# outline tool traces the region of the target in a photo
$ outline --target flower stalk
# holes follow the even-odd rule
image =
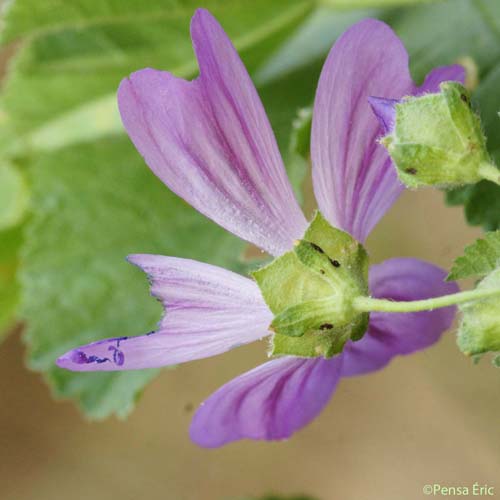
[[[479,289],[461,292],[429,299],[410,301],[397,301],[360,296],[355,298],[353,302],[353,306],[357,311],[364,312],[406,313],[411,312],[430,311],[440,308],[477,301],[495,296],[500,296],[500,288],[496,289],[487,289],[483,290]]]

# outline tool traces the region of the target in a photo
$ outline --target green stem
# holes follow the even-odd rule
[[[500,185],[500,170],[493,164],[485,162],[480,165],[479,170],[479,175],[485,179]]]
[[[369,297],[360,296],[355,298],[353,302],[354,308],[361,312],[374,312],[372,311],[403,313],[408,312],[414,312],[431,310],[488,298],[493,296],[500,295],[500,289],[489,289],[477,290],[461,292],[449,295],[422,300],[410,301],[395,301],[384,299],[377,299]]]

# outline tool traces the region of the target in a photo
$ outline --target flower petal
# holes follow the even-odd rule
[[[347,376],[364,374],[382,368],[395,356],[407,354],[427,348],[439,340],[440,336],[451,326],[455,313],[455,306],[429,311],[414,313],[371,313],[369,328],[364,337],[359,342],[352,342],[344,349],[344,361],[342,375]],[[454,293],[459,289],[454,282],[444,282],[447,272],[433,265],[416,259],[399,258],[387,260],[370,268],[370,289],[374,297],[404,301],[424,299]]]
[[[447,81],[457,81],[463,84],[465,80],[465,69],[460,65],[452,65],[448,66],[445,66],[434,68],[426,77],[423,84],[417,89],[416,94],[417,95],[428,92],[431,93],[438,92],[440,83]]]
[[[314,189],[320,210],[332,224],[348,232],[363,242],[374,226],[399,195],[403,188],[385,150],[376,140],[381,134],[381,130],[368,102],[369,96],[399,98],[411,92],[414,87],[408,68],[408,55],[401,41],[388,26],[379,21],[368,19],[356,24],[342,35],[331,50],[323,68],[315,98],[311,139]]]
[[[430,73],[421,87],[417,88],[412,81],[408,67],[408,55],[401,41],[388,26],[379,21],[368,19],[358,23],[345,32],[334,45],[325,63],[318,86],[314,107],[311,141],[314,189],[320,210],[333,225],[349,232],[360,241],[364,240],[379,220],[392,205],[404,188],[401,184],[386,152],[376,141],[383,131],[368,102],[370,96],[398,100],[404,96],[437,90],[440,81],[453,80],[463,81],[464,69],[457,65],[437,68]]]
[[[274,135],[256,90],[245,68],[231,42],[218,23],[206,10],[198,9],[192,20],[191,34],[200,69],[200,77],[190,82],[177,78],[168,73],[149,69],[139,71],[122,81],[117,95],[123,123],[133,142],[153,172],[173,191],[202,213],[238,236],[255,244],[273,255],[278,255],[290,249],[294,240],[301,237],[306,227],[306,221],[296,200],[286,174]]]
[[[320,358],[315,359],[291,357],[284,357],[272,360],[236,378],[222,387],[200,406],[193,418],[190,430],[191,439],[202,447],[217,447],[233,441],[245,438],[261,440],[277,440],[286,438],[315,418],[329,400],[338,382],[343,357],[338,357],[327,360]]]
[[[143,336],[107,339],[70,351],[58,359],[57,364],[61,367],[75,371],[114,370],[137,369],[165,366],[216,355],[243,344],[254,341],[269,334],[267,329],[272,319],[272,315],[263,300],[256,284],[251,280],[221,268],[191,260],[153,255],[131,255],[129,260],[147,272],[152,282],[151,293],[161,301],[166,311],[157,331]]]
[[[396,104],[400,103],[402,100],[393,99],[389,99],[373,97],[369,97],[368,100],[371,106],[373,111],[378,119],[382,128],[384,135],[392,132],[396,122]]]

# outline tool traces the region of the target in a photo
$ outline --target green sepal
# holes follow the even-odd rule
[[[381,141],[388,151],[396,167],[401,181],[409,187],[432,186],[450,187],[476,183],[484,178],[493,179],[500,179],[500,173],[492,163],[486,148],[486,140],[482,131],[479,117],[471,108],[469,92],[458,82],[445,82],[440,84],[440,92],[421,96],[404,98],[401,102],[395,105],[396,111],[394,130]]]
[[[332,227],[318,211],[302,239],[293,250],[276,259],[268,265],[254,272],[253,276],[259,285],[264,299],[275,316],[270,328],[273,334],[271,354],[278,355],[285,354],[306,357],[330,357],[337,353],[341,352],[346,341],[360,339],[366,331],[369,317],[367,313],[359,313],[352,308],[352,300],[359,295],[368,295],[368,256],[362,246],[347,233]]]
[[[368,294],[368,274],[369,262],[368,255],[363,246],[348,233],[339,229],[332,227],[319,211],[317,211],[310,225],[304,235],[303,239],[313,243],[323,251],[334,271],[336,275],[342,277],[342,286],[355,288],[357,293]]]
[[[308,269],[300,262],[295,253],[292,251],[284,254],[273,261],[269,264],[251,273],[251,274],[258,284],[264,299],[272,312],[276,315],[283,311],[292,305],[300,304],[302,302],[324,297],[329,297],[332,293],[331,286],[323,279]]]
[[[351,319],[350,323],[343,326],[334,325],[333,329],[316,329],[307,331],[302,337],[293,337],[276,333],[273,336],[271,342],[271,353],[274,355],[293,355],[301,357],[320,357],[329,358],[342,352],[344,346],[348,339],[355,341],[361,339],[368,328],[369,314],[359,314]]]
[[[493,352],[500,351],[500,316],[498,312],[500,308],[500,298],[498,296],[471,302],[459,306],[463,316],[458,332],[457,340],[460,350],[466,354],[472,356],[488,352]],[[496,269],[485,278],[478,284],[477,289],[479,290],[500,288],[500,269]]]
[[[286,309],[275,317],[271,324],[271,330],[277,333],[294,337],[298,337],[303,336],[306,332],[315,330],[324,331],[333,329],[334,325],[330,322],[333,315],[342,315],[342,306],[339,306],[339,299],[334,295],[325,298],[302,302]]]

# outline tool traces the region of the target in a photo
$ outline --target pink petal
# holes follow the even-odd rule
[[[190,430],[191,439],[201,447],[217,447],[233,441],[245,438],[261,440],[277,440],[287,438],[314,419],[328,402],[338,382],[343,357],[326,360],[322,358],[309,359],[292,357],[283,357],[268,362],[234,379],[222,387],[201,405],[194,416]]]
[[[311,152],[313,168],[313,185],[319,208],[331,224],[348,232],[362,242],[404,189],[385,150],[376,140],[384,133],[369,104],[370,96],[394,100],[400,99],[405,96],[434,90],[444,80],[463,80],[464,75],[463,68],[457,65],[437,68],[430,73],[421,87],[417,88],[412,81],[408,67],[408,55],[401,41],[388,26],[379,21],[368,19],[358,23],[346,31],[338,40],[330,52],[323,69],[318,86],[314,107],[311,140]],[[385,112],[382,117],[391,119]]]
[[[177,78],[166,72],[145,69],[132,74],[129,79],[123,80],[118,91],[118,102],[124,125],[133,142],[153,172],[171,189],[202,213],[238,236],[255,244],[273,255],[278,255],[290,249],[294,240],[302,236],[307,224],[289,183],[273,132],[253,83],[231,42],[218,23],[206,10],[198,9],[192,20],[191,34],[200,69],[200,77],[190,82]]]
[[[272,319],[272,315],[263,300],[256,284],[251,280],[221,268],[191,260],[153,255],[131,255],[129,260],[143,269],[150,276],[152,294],[161,301],[166,311],[157,331],[143,336],[103,340],[72,350],[58,359],[57,364],[61,367],[75,371],[114,370],[138,369],[170,365],[215,355],[256,340],[269,334],[267,329]]]
[[[368,331],[360,341],[348,343],[344,351],[343,376],[359,375],[383,368],[394,356],[409,354],[426,348],[438,341],[443,333],[451,326],[455,313],[455,307],[450,307],[431,311],[412,313],[371,313]],[[443,281],[448,273],[434,265],[414,259],[407,258],[389,259],[370,268],[370,289],[373,297],[397,300],[417,300],[455,293],[459,289],[455,283]]]
[[[346,31],[337,41],[326,60],[319,82],[314,106],[311,142],[314,189],[320,210],[332,224],[350,233],[362,242],[377,222],[398,196],[403,189],[384,149],[376,141],[380,133],[379,124],[368,103],[369,96],[399,98],[413,90],[413,84],[408,68],[408,55],[402,43],[389,27],[380,21],[368,19],[358,23]]]
[[[383,135],[391,133],[396,124],[396,105],[401,102],[401,100],[380,98],[376,97],[369,97],[368,101],[382,128]]]
[[[439,91],[439,84],[446,81],[457,81],[463,84],[465,80],[465,69],[460,65],[452,65],[448,66],[445,66],[434,68],[426,77],[423,84],[416,90],[416,95],[428,92],[431,93]]]

